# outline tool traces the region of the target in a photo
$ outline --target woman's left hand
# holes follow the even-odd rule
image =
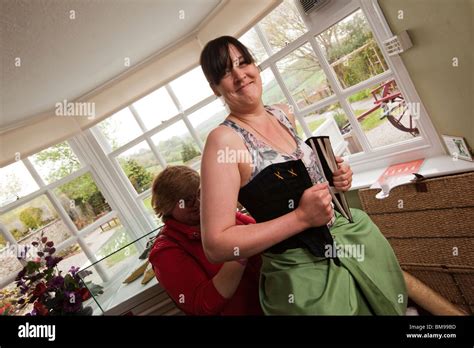
[[[336,161],[339,168],[333,173],[333,177],[334,187],[339,191],[347,191],[350,189],[352,182],[352,178],[353,174],[351,169],[349,165],[344,163],[344,160],[340,157],[336,155]]]

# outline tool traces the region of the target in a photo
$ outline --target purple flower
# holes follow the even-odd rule
[[[62,287],[64,284],[64,278],[60,275],[53,277],[48,283],[49,288],[51,289],[58,288],[62,288]]]
[[[70,272],[72,276],[75,276],[76,274],[80,269],[79,267],[71,266],[70,271],[69,269],[69,274]]]
[[[52,268],[56,266],[62,259],[61,257],[57,257],[47,256],[45,257],[46,263],[47,268]]]

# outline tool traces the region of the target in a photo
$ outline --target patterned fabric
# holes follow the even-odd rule
[[[297,144],[296,150],[290,155],[279,152],[274,149],[267,144],[261,141],[241,126],[230,120],[226,120],[220,124],[225,125],[234,129],[243,139],[252,157],[253,165],[253,169],[249,182],[262,170],[266,167],[271,164],[300,159],[304,162],[313,183],[314,184],[320,183],[324,181],[320,173],[320,169],[317,164],[315,156],[312,150],[298,135],[285,114],[282,110],[273,106],[265,106],[265,109],[289,130]]]
[[[265,106],[265,109],[290,131],[297,145],[295,151],[290,155],[277,151],[259,139],[254,135],[233,121],[226,119],[221,124],[232,128],[240,135],[251,155],[252,161],[252,171],[249,182],[261,171],[268,166],[272,164],[301,159],[305,165],[313,185],[324,182],[324,179],[321,174],[321,170],[317,164],[316,157],[310,146],[307,145],[298,135],[284,111],[279,108],[272,106]],[[335,214],[326,226],[331,227],[335,220]],[[333,203],[330,204],[334,207]]]

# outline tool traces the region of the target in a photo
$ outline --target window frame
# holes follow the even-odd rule
[[[256,30],[261,42],[269,57],[260,63],[261,72],[269,67],[293,111],[306,136],[312,136],[308,126],[304,120],[305,115],[331,104],[339,102],[351,124],[354,132],[363,149],[362,153],[351,154],[348,158],[354,171],[366,171],[391,164],[395,161],[434,157],[434,156],[446,154],[439,137],[399,55],[395,56],[388,56],[381,42],[393,36],[380,8],[377,0],[351,0],[347,2],[333,2],[333,12],[315,25],[311,19],[312,13],[308,17],[303,11],[296,0],[295,4],[300,14],[307,27],[308,31],[279,51],[273,53],[264,32],[257,23],[252,27]],[[347,99],[351,95],[358,91],[386,80],[389,77],[393,77],[397,81],[397,85],[404,96],[409,102],[420,103],[420,116],[417,120],[420,132],[420,138],[402,141],[377,148],[372,148],[365,136],[357,120]],[[316,36],[359,9],[362,11],[388,66],[386,71],[343,90],[340,83],[331,68],[316,40]],[[275,63],[306,43],[310,43],[317,58],[334,92],[331,96],[299,110]]]
[[[43,195],[47,198],[68,230],[70,237],[55,246],[57,253],[72,245],[77,243],[88,259],[92,264],[98,261],[94,254],[87,244],[84,239],[87,235],[100,227],[101,225],[114,218],[119,218],[123,226],[129,231],[133,231],[132,226],[127,226],[127,219],[117,207],[109,192],[103,189],[103,182],[97,174],[93,165],[89,164],[73,139],[66,141],[81,163],[81,168],[66,176],[47,185],[28,157],[20,159],[39,188],[33,192],[14,201],[0,208],[0,214],[4,214],[25,204]],[[87,226],[80,230],[76,226],[73,221],[69,216],[54,192],[55,189],[76,179],[86,174],[90,174],[101,193],[109,204],[111,211]],[[4,225],[0,221],[0,233],[11,246],[16,246],[20,245]],[[97,264],[96,269],[101,278],[105,281],[109,281],[109,276],[107,271],[101,264]],[[16,274],[12,274],[0,280],[0,289],[9,284],[16,278]],[[24,265],[27,263],[22,260],[18,261]],[[50,147],[48,147],[38,152],[40,152]]]

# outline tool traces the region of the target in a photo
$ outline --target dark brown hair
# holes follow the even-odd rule
[[[201,67],[206,78],[210,84],[218,85],[225,74],[227,68],[231,68],[232,64],[229,53],[229,45],[231,44],[239,50],[243,57],[244,63],[251,64],[255,62],[254,58],[246,46],[242,44],[239,40],[231,36],[222,36],[208,42],[201,53],[200,60]]]

